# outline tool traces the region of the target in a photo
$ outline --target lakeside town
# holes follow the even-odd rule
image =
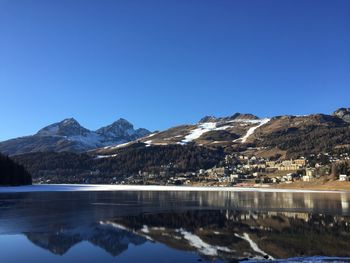
[[[342,182],[350,181],[350,156],[348,152],[336,154],[326,154],[311,155],[307,157],[301,157],[297,159],[275,160],[249,155],[237,153],[230,155],[226,155],[222,164],[209,169],[201,169],[195,172],[177,173],[174,165],[170,164],[162,166],[159,172],[153,172],[139,171],[138,175],[133,175],[128,177],[120,183],[125,184],[180,185],[205,186],[226,186],[249,187],[267,187],[277,185],[286,185],[298,182],[311,182],[324,179]]]

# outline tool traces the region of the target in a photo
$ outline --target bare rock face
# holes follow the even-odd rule
[[[337,110],[333,113],[333,116],[335,116],[342,119],[347,122],[350,123],[350,108],[341,108]]]

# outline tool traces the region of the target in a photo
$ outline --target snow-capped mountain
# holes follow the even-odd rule
[[[262,126],[266,125],[270,120],[269,118],[258,118],[256,115],[236,113],[234,115],[226,117],[222,117],[206,116],[201,119],[197,123],[193,124],[177,126],[160,132],[150,134],[139,139],[139,140],[119,145],[115,147],[108,147],[97,149],[94,151],[102,156],[109,156],[117,151],[121,148],[129,147],[135,144],[142,143],[147,147],[152,146],[179,145],[195,144],[199,146],[218,147],[225,147],[234,144],[245,143],[250,142],[256,130]]]
[[[345,148],[349,143],[350,109],[340,108],[331,115],[323,114],[315,114],[298,116],[286,115],[267,118],[259,118],[255,115],[238,113],[225,117],[207,116],[201,119],[197,123],[177,126],[166,130],[150,134],[147,129],[134,129],[133,125],[124,119],[120,119],[109,125],[94,131],[89,130],[83,127],[74,119],[66,119],[48,126],[40,130],[34,135],[10,140],[0,143],[0,152],[10,155],[16,155],[24,153],[41,152],[61,152],[65,151],[76,152],[83,152],[91,150],[90,154],[96,154],[98,158],[116,156],[120,150],[125,148],[178,145],[192,145],[210,148],[228,148],[233,151],[243,151],[247,150],[261,151],[266,155],[296,156],[323,151],[330,151],[334,148]]]
[[[316,114],[297,116],[289,115],[277,116],[269,118],[258,118],[249,114],[237,114],[227,117],[204,117],[197,123],[173,127],[163,131],[153,133],[133,141],[117,144],[109,144],[108,140],[116,140],[125,141],[127,134],[131,140],[135,133],[123,120],[94,132],[85,133],[85,131],[71,136],[52,135],[48,136],[38,135],[18,139],[0,144],[0,150],[10,150],[15,153],[26,151],[30,153],[13,156],[13,160],[23,165],[33,176],[34,181],[41,182],[48,180],[53,183],[110,183],[121,182],[128,175],[135,175],[142,171],[152,171],[156,167],[176,167],[177,171],[184,172],[206,169],[222,164],[226,155],[254,156],[269,159],[279,159],[284,160],[330,153],[342,151],[348,151],[350,143],[350,123],[346,121],[347,110],[338,110],[331,115],[325,114]],[[60,125],[44,129],[44,134],[57,134],[60,130]],[[85,149],[92,149],[83,154],[56,152],[69,151],[81,152]],[[87,171],[97,171],[96,175],[87,177]],[[108,145],[97,148],[96,145]],[[103,170],[103,176],[98,173]],[[76,126],[75,131],[80,131]]]
[[[274,156],[279,155],[284,156],[295,157],[302,156],[309,153],[316,153],[324,151],[330,151],[335,148],[344,148],[350,143],[349,138],[350,108],[340,108],[331,115],[323,114],[316,114],[297,116],[289,115],[277,116],[269,118],[259,118],[254,115],[237,113],[231,116],[225,117],[221,117],[207,116],[199,120],[198,123],[173,127],[169,129],[146,136],[136,141],[114,147],[109,147],[95,150],[94,152],[100,156],[115,156],[121,148],[130,147],[135,147],[142,144],[146,147],[155,146],[186,145],[192,145],[210,148],[225,148],[234,151],[254,151],[254,155],[259,153],[265,156]]]
[[[77,135],[85,136],[92,132],[87,129],[83,127],[73,118],[69,118],[57,123],[52,124],[39,130],[36,135],[41,136],[79,136]]]
[[[140,128],[135,130],[132,124],[126,120],[122,118],[120,118],[120,119],[109,125],[101,128],[96,131],[96,133],[105,138],[108,141],[104,141],[104,144],[109,145],[116,141],[126,142],[140,138],[146,136],[151,133],[146,129],[142,128]]]
[[[251,114],[245,114],[238,113],[227,117],[221,117],[207,116],[203,118],[196,124],[179,126],[156,134],[152,134],[147,137],[145,137],[140,140],[149,145],[181,144],[195,143],[201,145],[206,145],[210,144],[215,146],[225,144],[231,144],[236,141],[246,142],[249,137],[253,134],[256,129],[266,124],[271,120],[267,118],[260,119],[256,116]]]
[[[69,118],[60,122],[54,123],[39,130],[35,135],[17,138],[5,141],[0,143],[0,152],[10,155],[14,155],[32,152],[42,152],[47,151],[60,152],[64,151],[81,152],[101,147],[116,145],[132,141],[150,134],[148,130],[142,128],[140,129],[135,129],[131,123],[124,119],[120,119],[110,125],[101,128],[95,131],[89,130],[83,127],[73,118]]]

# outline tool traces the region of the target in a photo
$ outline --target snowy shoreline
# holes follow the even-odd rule
[[[41,184],[39,185],[22,186],[8,187],[0,187],[0,193],[14,193],[37,192],[64,192],[87,191],[186,191],[219,192],[229,191],[230,192],[269,192],[292,193],[350,193],[350,191],[342,190],[322,190],[300,189],[287,189],[265,188],[241,187],[208,187],[178,186],[168,186],[146,185],[105,185],[71,184]]]

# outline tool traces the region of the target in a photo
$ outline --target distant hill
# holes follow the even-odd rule
[[[5,141],[0,143],[0,152],[10,155],[15,155],[33,152],[44,152],[48,151],[59,152],[67,151],[74,152],[82,152],[100,147],[115,145],[135,140],[151,133],[145,129],[134,129],[133,125],[124,119],[120,119],[109,125],[101,128],[95,131],[91,131],[83,127],[74,119],[70,118],[57,123],[52,124],[39,130],[35,135],[17,138]]]
[[[31,184],[32,182],[31,176],[22,165],[19,165],[9,158],[5,156],[0,154],[0,185],[10,186],[27,185]]]

